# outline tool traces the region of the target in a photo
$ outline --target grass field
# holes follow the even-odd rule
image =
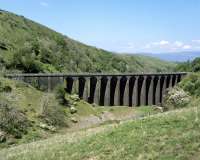
[[[119,124],[104,125],[99,127],[72,133],[68,133],[64,135],[57,136],[41,141],[20,145],[16,147],[8,149],[4,149],[0,151],[0,155],[3,159],[16,160],[30,159],[35,160],[56,160],[60,159],[73,160],[85,159],[92,160],[98,160],[102,159],[109,160],[116,159],[114,160],[129,159],[160,159],[167,160],[176,159],[180,160],[197,158],[200,154],[200,130],[199,117],[200,111],[196,108],[186,108],[181,110],[177,110],[147,117],[139,120],[131,121]]]

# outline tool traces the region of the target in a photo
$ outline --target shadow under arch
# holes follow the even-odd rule
[[[97,79],[96,77],[91,77],[90,80],[90,94],[88,98],[88,102],[90,103],[94,103],[94,95],[96,87]]]
[[[141,102],[141,91],[144,80],[144,77],[143,76],[139,76],[138,81],[138,92],[137,90],[138,95],[137,100],[137,106],[140,106]]]
[[[116,87],[118,79],[116,76],[113,76],[111,79],[111,85],[110,98],[110,105],[113,106],[114,106],[114,99],[117,97],[113,97],[116,95],[115,94],[117,88]]]
[[[127,79],[126,76],[122,76],[120,80],[120,105],[123,106],[124,104],[123,100],[125,88]]]

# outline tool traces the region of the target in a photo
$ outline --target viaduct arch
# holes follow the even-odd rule
[[[182,73],[168,73],[146,74],[13,74],[7,75],[8,78],[20,80],[36,85],[45,90],[51,91],[59,84],[64,83],[67,92],[71,94],[77,94],[82,99],[90,103],[94,103],[101,106],[130,106],[153,105],[160,105],[163,101],[163,97],[166,93],[166,89],[174,87],[178,83],[179,83],[186,74],[181,72]]]

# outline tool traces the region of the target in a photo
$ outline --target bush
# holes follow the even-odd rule
[[[200,72],[200,57],[195,58],[193,61],[191,61],[183,62],[178,64],[175,69],[175,71],[179,71],[192,72]]]
[[[198,57],[199,58],[195,58],[191,64],[192,66],[193,71],[196,72],[200,72],[200,58]]]
[[[182,88],[187,92],[189,92],[192,96],[196,96],[199,97],[200,95],[200,73],[192,73],[188,75],[188,76],[183,79],[179,85]]]
[[[6,84],[6,80],[2,80],[2,82],[0,77],[0,92],[11,92],[12,91],[12,87],[7,83]]]
[[[21,138],[22,136],[22,135],[27,133],[27,130],[30,125],[30,123],[24,114],[10,105],[10,104],[1,98],[0,101],[0,130],[1,130],[5,132],[14,136],[16,137],[14,138]]]
[[[178,87],[174,87],[176,88],[172,88],[169,90],[168,91],[165,97],[164,98],[164,109],[167,110],[179,108],[184,107],[188,105],[191,99],[191,98],[187,92],[186,92],[182,89]]]
[[[69,102],[66,95],[67,95],[65,88],[63,84],[58,85],[55,89],[55,93],[56,97],[60,104],[67,105],[69,104]]]
[[[44,122],[50,126],[66,126],[66,120],[65,116],[66,116],[64,111],[62,107],[60,106],[58,106],[50,105],[50,97],[45,97],[43,102],[42,105],[42,112],[40,116],[40,117]]]

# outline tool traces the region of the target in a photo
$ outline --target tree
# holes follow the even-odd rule
[[[200,57],[197,58],[193,61],[191,65],[192,67],[192,71],[197,72],[199,72],[200,70]]]

